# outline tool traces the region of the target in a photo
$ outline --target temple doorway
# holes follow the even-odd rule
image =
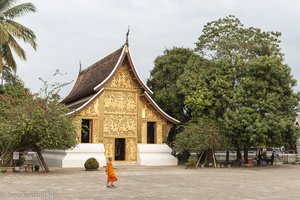
[[[115,138],[115,160],[120,161],[124,161],[125,159],[125,138]]]
[[[154,122],[147,122],[147,143],[150,144],[154,144],[155,142],[155,127],[156,123]]]

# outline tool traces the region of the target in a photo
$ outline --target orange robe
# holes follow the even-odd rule
[[[111,162],[110,162],[106,164],[106,171],[108,176],[107,181],[108,182],[112,182],[117,181],[117,180],[113,167]]]

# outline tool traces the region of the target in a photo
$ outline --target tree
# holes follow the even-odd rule
[[[220,122],[228,120],[232,122],[221,127],[221,131],[227,131],[227,136],[232,139],[233,144],[236,145],[238,153],[238,159],[241,159],[240,149],[243,145],[245,152],[245,156],[247,159],[247,149],[252,143],[248,140],[258,133],[256,128],[254,132],[249,132],[247,122],[251,125],[256,120],[260,121],[258,113],[253,110],[249,111],[249,105],[239,104],[239,101],[246,100],[245,94],[252,95],[252,103],[259,104],[260,101],[272,101],[271,96],[261,96],[261,98],[253,94],[268,90],[267,84],[272,85],[274,80],[267,79],[261,88],[254,87],[252,91],[246,90],[244,85],[246,80],[253,79],[259,79],[260,74],[249,71],[249,67],[253,69],[254,62],[257,67],[265,66],[264,60],[258,58],[264,58],[277,59],[277,67],[282,65],[283,55],[280,48],[280,42],[279,38],[282,33],[276,32],[265,32],[260,29],[251,27],[246,29],[237,17],[230,16],[207,23],[203,29],[203,33],[199,38],[196,44],[197,46],[195,50],[201,55],[207,58],[216,64],[217,69],[213,70],[209,83],[205,88],[217,97],[214,100],[217,106],[208,106],[203,109],[208,109],[217,114],[216,117]],[[276,85],[280,88],[284,88],[291,92],[294,83],[292,79],[287,79],[291,81],[284,86],[280,84]],[[285,84],[285,78],[291,75],[285,77],[279,76],[280,72],[277,73],[279,81]],[[290,101],[294,101],[294,94],[286,98]],[[293,104],[285,105],[285,109],[292,109]],[[279,123],[273,117],[269,123]],[[281,130],[281,134],[291,128],[287,127]],[[225,84],[219,84],[216,80],[221,80]],[[275,93],[279,91],[273,91],[273,95],[281,96]],[[266,121],[267,116],[260,116]],[[267,139],[265,145],[271,144]],[[269,70],[276,70],[276,66]],[[225,80],[223,80],[223,75],[225,71]],[[285,116],[281,115],[278,119]],[[288,122],[292,124],[292,120]],[[275,138],[271,141],[275,142]],[[231,127],[229,130],[227,126]]]
[[[202,55],[214,60],[224,59],[235,63],[239,61],[247,61],[252,58],[255,58],[261,56],[275,56],[282,57],[283,55],[279,46],[280,42],[279,38],[282,34],[278,32],[265,32],[258,28],[251,27],[249,28],[245,28],[238,18],[232,15],[227,16],[227,17],[210,22],[205,25],[202,31],[203,34],[199,37],[196,46],[196,51]]]
[[[72,120],[69,116],[65,115],[69,110],[64,105],[59,103],[57,95],[51,95],[46,98],[42,98],[38,96],[34,96],[20,83],[18,84],[6,84],[3,91],[0,96],[0,142],[6,146],[1,148],[0,157],[11,157],[12,151],[24,151],[33,150],[37,152],[47,173],[49,170],[42,156],[41,151],[47,149],[68,149],[76,145],[76,135],[74,126]]]
[[[199,119],[192,121],[188,123],[182,127],[182,131],[176,135],[175,146],[176,146],[176,150],[181,152],[186,151],[196,153],[199,155],[199,160],[197,164],[198,165],[201,159],[202,155],[206,155],[205,161],[208,155],[212,152],[213,159],[215,164],[214,150],[218,149],[227,145],[223,136],[219,134],[219,131],[215,123],[208,119],[203,118]]]
[[[187,121],[189,118],[189,113],[184,104],[184,97],[181,92],[178,86],[177,81],[180,76],[184,71],[187,65],[189,58],[194,54],[192,50],[184,48],[180,48],[174,47],[173,49],[169,49],[165,50],[163,55],[157,57],[154,62],[154,67],[150,74],[150,78],[148,79],[147,84],[154,93],[153,98],[162,109],[172,116],[179,120],[183,122]]]
[[[192,118],[208,117],[212,120],[217,121],[221,117],[222,117],[228,105],[229,100],[232,98],[232,94],[234,69],[230,64],[221,61],[215,62],[210,61],[199,56],[192,56],[189,61],[182,75],[179,77],[178,84],[184,96],[184,101],[185,105],[191,114]]]
[[[25,14],[32,12],[36,12],[36,9],[34,5],[30,3],[24,3],[17,5],[15,5],[16,0],[1,0],[0,3],[0,75],[5,68],[10,68],[16,72],[17,65],[13,56],[13,50],[21,60],[26,60],[26,56],[25,52],[21,46],[20,46],[16,40],[17,39],[23,40],[25,43],[29,43],[35,50],[37,46],[36,41],[36,37],[32,30],[15,21],[14,20],[18,17],[22,16]]]
[[[296,80],[292,77],[290,67],[281,63],[281,58],[275,57],[266,56],[253,59],[249,61],[245,70],[241,75],[239,83],[234,91],[234,94],[229,106],[226,111],[222,120],[222,124],[226,135],[229,138],[237,145],[244,147],[245,162],[248,160],[248,151],[249,147],[262,145],[271,146],[280,146],[284,145],[293,146],[298,134],[296,130],[293,126],[293,122],[297,114],[296,108],[300,99],[299,93],[294,93],[293,88],[296,84]]]

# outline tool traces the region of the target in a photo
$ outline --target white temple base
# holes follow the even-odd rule
[[[172,149],[166,144],[138,144],[138,149],[137,162],[139,165],[150,166],[177,166],[178,164],[177,158],[175,158],[172,154],[171,156]]]
[[[83,144],[78,144],[75,148],[67,150],[47,150],[42,152],[44,158],[46,162],[49,167],[56,167],[69,168],[84,167],[84,162],[85,164],[86,160],[92,157],[96,158],[99,163],[99,167],[105,166],[106,162],[106,160],[104,154],[104,145],[102,144],[91,144],[87,143],[85,144],[81,143]]]

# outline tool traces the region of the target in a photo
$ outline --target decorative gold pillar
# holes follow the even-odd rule
[[[142,131],[141,133],[142,137],[142,141],[141,139],[142,143],[143,144],[147,144],[147,122],[142,122]]]
[[[127,156],[126,160],[129,161],[136,161],[137,147],[136,142],[136,138],[127,138],[126,141],[126,158]]]
[[[104,119],[104,98],[102,97],[100,97],[98,101],[99,101],[99,120],[98,124],[99,128],[98,130],[99,130],[98,136],[99,134],[98,139],[99,143],[104,143],[104,127],[103,123]]]
[[[93,119],[92,124],[92,130],[93,128],[92,133],[92,134],[93,140],[92,138],[92,143],[100,143],[99,132],[99,119]]]
[[[82,119],[78,116],[75,116],[74,119],[74,124],[76,131],[76,139],[78,143],[81,143],[81,125],[82,121],[81,123]]]
[[[158,122],[155,124],[157,124],[156,133],[156,143],[158,144],[162,144],[162,123]]]
[[[168,134],[166,130],[166,124],[162,124],[162,143],[166,143],[167,141]]]

